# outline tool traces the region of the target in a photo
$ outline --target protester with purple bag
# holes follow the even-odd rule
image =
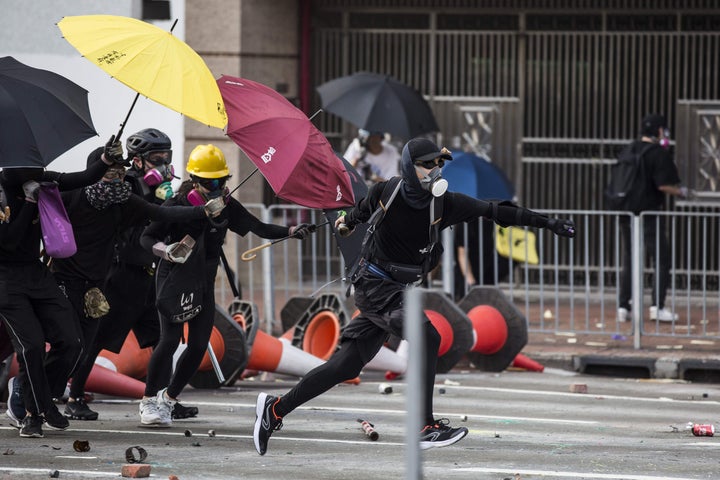
[[[58,286],[48,268],[39,258],[42,234],[37,203],[41,182],[55,182],[60,191],[76,189],[96,182],[115,161],[122,162],[122,145],[112,137],[105,147],[100,161],[81,172],[67,173],[47,171],[40,167],[4,168],[0,174],[0,183],[10,214],[9,221],[0,223],[0,317],[7,330],[18,358],[21,373],[9,381],[8,416],[19,425],[21,437],[43,437],[42,424],[46,423],[51,428],[65,430],[70,422],[57,410],[52,397],[60,397],[63,393],[69,376],[82,354],[82,341],[72,307]],[[45,342],[50,343],[50,351],[45,352]]]

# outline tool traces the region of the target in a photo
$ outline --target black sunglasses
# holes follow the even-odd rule
[[[441,158],[436,163],[434,159],[433,160],[429,160],[418,162],[413,163],[418,166],[422,166],[424,168],[429,170],[435,168],[436,166],[441,168],[445,165],[445,160]]]

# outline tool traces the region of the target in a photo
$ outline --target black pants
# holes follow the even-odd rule
[[[73,376],[69,395],[75,399],[83,395],[87,379],[100,352],[105,349],[118,354],[130,330],[133,330],[141,348],[155,345],[159,339],[160,331],[158,314],[154,304],[155,296],[154,278],[147,269],[141,266],[120,263],[113,265],[103,290],[110,305],[110,312],[96,321],[96,332],[92,341],[88,343],[83,360]]]
[[[169,396],[177,398],[196,372],[201,363],[208,346],[215,318],[214,286],[216,266],[210,276],[206,270],[206,280],[203,295],[202,309],[198,315],[185,323],[173,323],[160,314],[160,339],[153,351],[148,367],[145,391],[145,396],[155,396],[160,389],[167,387]],[[176,351],[183,336],[183,329],[186,324],[188,329],[185,351],[181,354],[173,373],[173,356]]]
[[[645,216],[643,222],[643,238],[645,253],[651,258],[655,268],[655,274],[653,278],[651,296],[653,305],[660,309],[664,308],[667,291],[670,281],[670,271],[671,253],[670,246],[665,231],[665,217],[651,216]],[[619,221],[621,236],[621,246],[622,270],[620,275],[619,292],[619,306],[630,310],[630,301],[632,297],[632,249],[630,221],[630,217],[621,217]],[[644,257],[641,261],[641,269],[645,264]]]
[[[280,401],[275,407],[275,413],[281,417],[340,383],[357,377],[365,365],[374,357],[391,334],[404,338],[403,326],[404,314],[402,303],[402,294],[405,287],[396,283],[373,277],[366,273],[355,285],[356,291],[356,304],[361,312],[344,330],[340,348],[327,361],[309,372],[286,394],[281,397]],[[441,337],[428,318],[424,314],[423,328],[425,363],[423,371],[424,388],[423,415],[426,424],[433,424],[433,391],[437,366],[437,360]]]
[[[0,314],[10,337],[21,368],[20,383],[26,408],[33,415],[46,412],[52,404],[52,398],[62,396],[69,376],[78,363],[83,351],[79,324],[71,305],[58,286],[53,276],[45,265],[38,261],[30,264],[0,264]],[[45,342],[50,343],[50,350],[46,353]]]

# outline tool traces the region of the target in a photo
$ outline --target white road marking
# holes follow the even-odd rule
[[[579,479],[579,478],[586,479],[627,480],[695,480],[687,477],[677,477],[644,475],[636,475],[624,473],[610,474],[606,474],[587,472],[570,471],[570,472],[546,470],[512,469],[511,470],[505,469],[475,467],[471,468],[457,468],[452,470],[458,472],[486,473],[530,475],[544,477],[543,476]]]

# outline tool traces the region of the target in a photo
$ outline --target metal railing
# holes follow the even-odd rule
[[[558,237],[546,230],[526,230],[535,235],[538,264],[510,260],[496,254],[494,225],[490,243],[479,243],[477,249],[489,249],[494,273],[484,280],[478,276],[479,284],[494,284],[506,294],[527,319],[529,331],[557,335],[585,335],[603,342],[618,337],[635,338],[635,348],[641,347],[643,339],[651,337],[683,338],[690,340],[720,340],[720,246],[717,241],[720,230],[720,220],[715,213],[685,211],[647,212],[642,215],[655,215],[665,219],[671,254],[665,261],[670,262],[671,279],[667,293],[666,307],[679,314],[679,320],[672,322],[654,322],[648,316],[654,265],[642,262],[634,283],[637,289],[635,322],[621,322],[616,318],[619,301],[617,285],[621,270],[620,218],[632,219],[630,214],[604,211],[574,210],[543,211],[553,217],[572,218],[577,225],[578,235],[572,240]],[[266,242],[252,235],[242,238],[229,234],[226,251],[230,263],[238,274],[244,298],[256,303],[268,331],[279,329],[284,306],[292,296],[310,296],[320,293],[338,293],[343,299],[348,286],[341,278],[345,265],[330,228],[324,227],[303,242],[291,239],[260,251],[258,257],[249,263],[240,260],[241,252]],[[457,281],[453,271],[455,262],[454,235],[469,236],[465,225],[443,231],[445,250],[442,267],[433,272],[431,287],[448,292],[457,299],[462,297],[462,280]],[[249,209],[264,221],[281,224],[290,224],[303,222],[322,223],[326,220],[322,212],[289,205],[266,208],[261,205],[249,205]],[[632,225],[638,231],[633,248],[636,258],[644,259],[643,223],[639,217]],[[232,294],[223,276],[217,276],[217,301],[224,305],[229,304]],[[345,301],[348,312],[354,311],[352,296]],[[489,228],[480,223],[479,229]]]

